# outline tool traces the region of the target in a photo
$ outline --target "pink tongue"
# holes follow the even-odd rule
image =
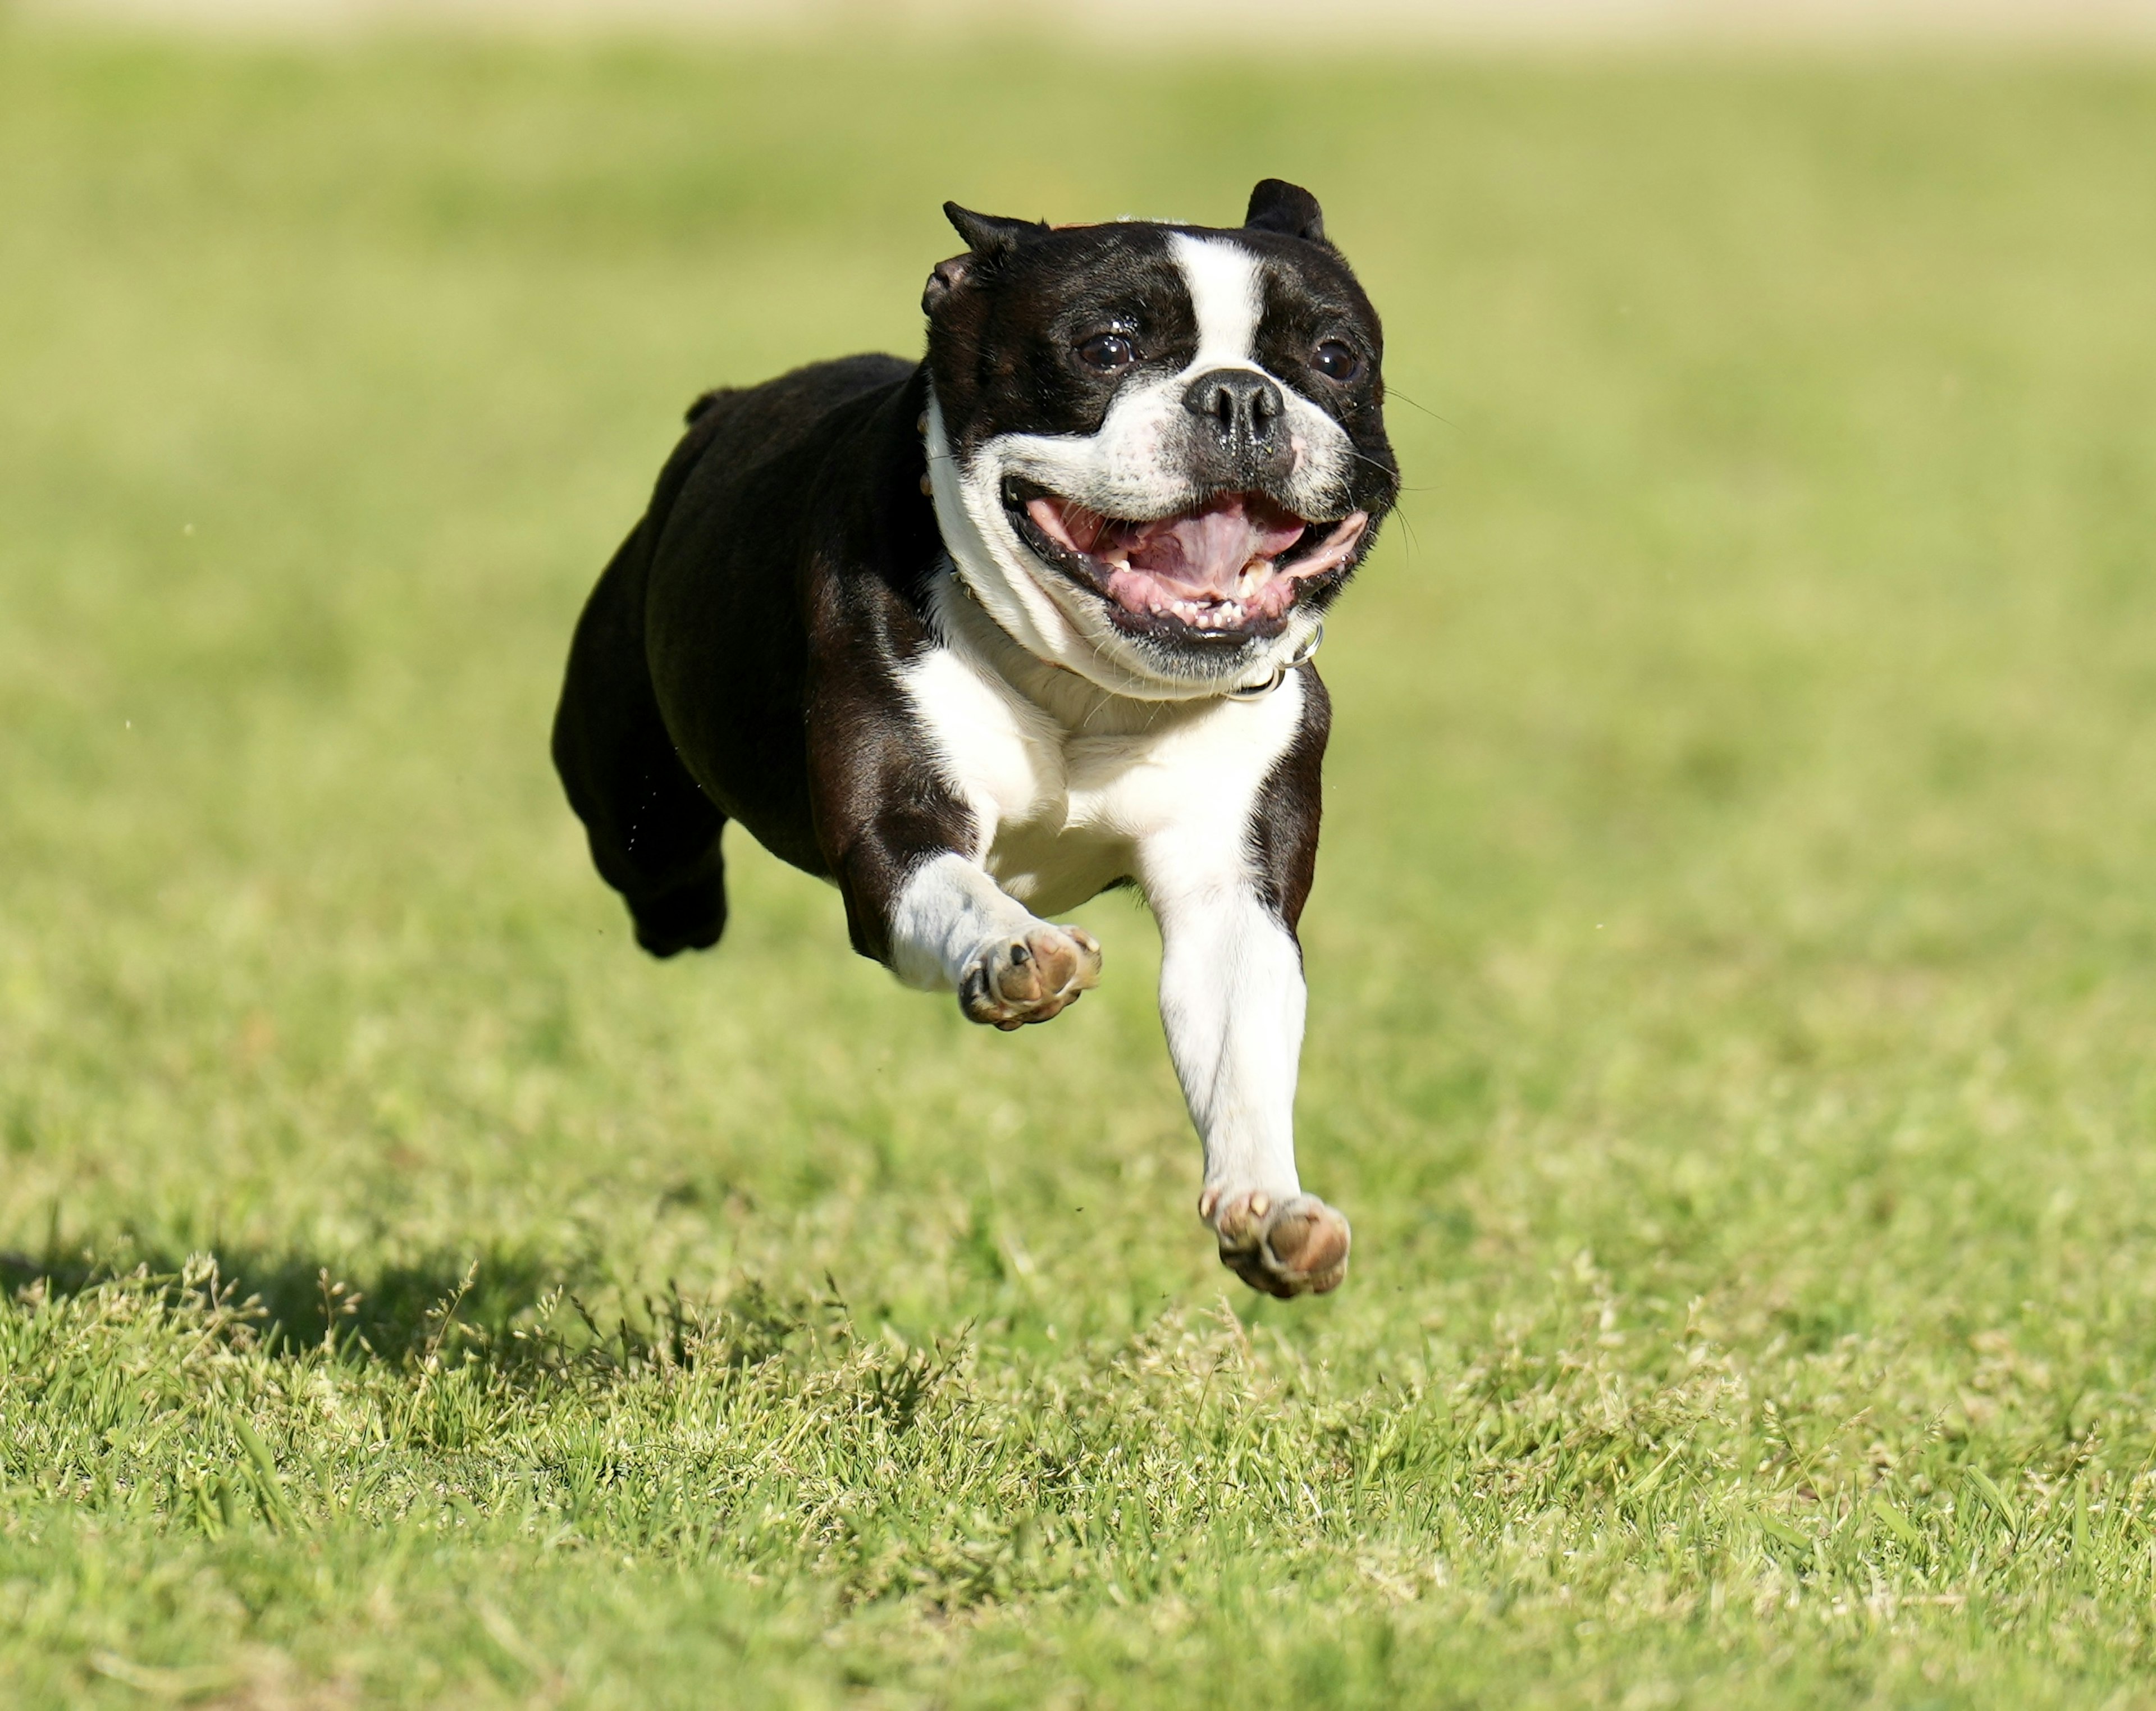
[[[1032,500],[1028,509],[1042,529],[1082,552],[1101,558],[1127,557],[1130,568],[1171,585],[1178,593],[1227,598],[1239,593],[1245,569],[1255,561],[1271,561],[1301,539],[1306,527],[1289,514],[1264,506],[1254,515],[1245,495],[1230,495],[1183,516],[1141,523],[1101,520],[1049,496]]]
[[[1227,496],[1191,515],[1129,527],[1125,534],[1131,567],[1191,591],[1225,597],[1238,593],[1245,569],[1255,560],[1271,561],[1300,539],[1305,529],[1299,522],[1252,516],[1242,495]]]

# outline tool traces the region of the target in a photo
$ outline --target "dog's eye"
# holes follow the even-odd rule
[[[1081,361],[1089,367],[1102,373],[1113,373],[1130,366],[1136,359],[1136,349],[1131,339],[1119,333],[1101,333],[1086,339],[1077,347],[1077,354]]]
[[[1362,360],[1349,346],[1339,340],[1327,340],[1318,345],[1312,357],[1312,365],[1321,373],[1337,383],[1344,383],[1353,381],[1361,372]]]

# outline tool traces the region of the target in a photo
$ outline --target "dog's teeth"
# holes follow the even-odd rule
[[[1215,630],[1236,627],[1242,622],[1244,615],[1243,605],[1237,601],[1205,602],[1183,599],[1171,603],[1170,609],[1182,620],[1194,628],[1209,630]]]

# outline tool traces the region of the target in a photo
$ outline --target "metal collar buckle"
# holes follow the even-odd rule
[[[1324,636],[1323,620],[1320,619],[1306,641],[1292,658],[1276,668],[1269,678],[1260,683],[1240,686],[1224,692],[1224,698],[1247,701],[1260,700],[1273,693],[1285,681],[1287,673],[1306,664],[1318,650]]]

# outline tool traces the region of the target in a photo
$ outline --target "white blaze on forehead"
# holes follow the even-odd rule
[[[1219,366],[1254,366],[1256,335],[1261,312],[1261,294],[1258,257],[1231,239],[1199,237],[1181,232],[1170,234],[1171,252],[1184,279],[1195,311],[1199,336],[1198,351],[1187,372],[1198,374]]]

